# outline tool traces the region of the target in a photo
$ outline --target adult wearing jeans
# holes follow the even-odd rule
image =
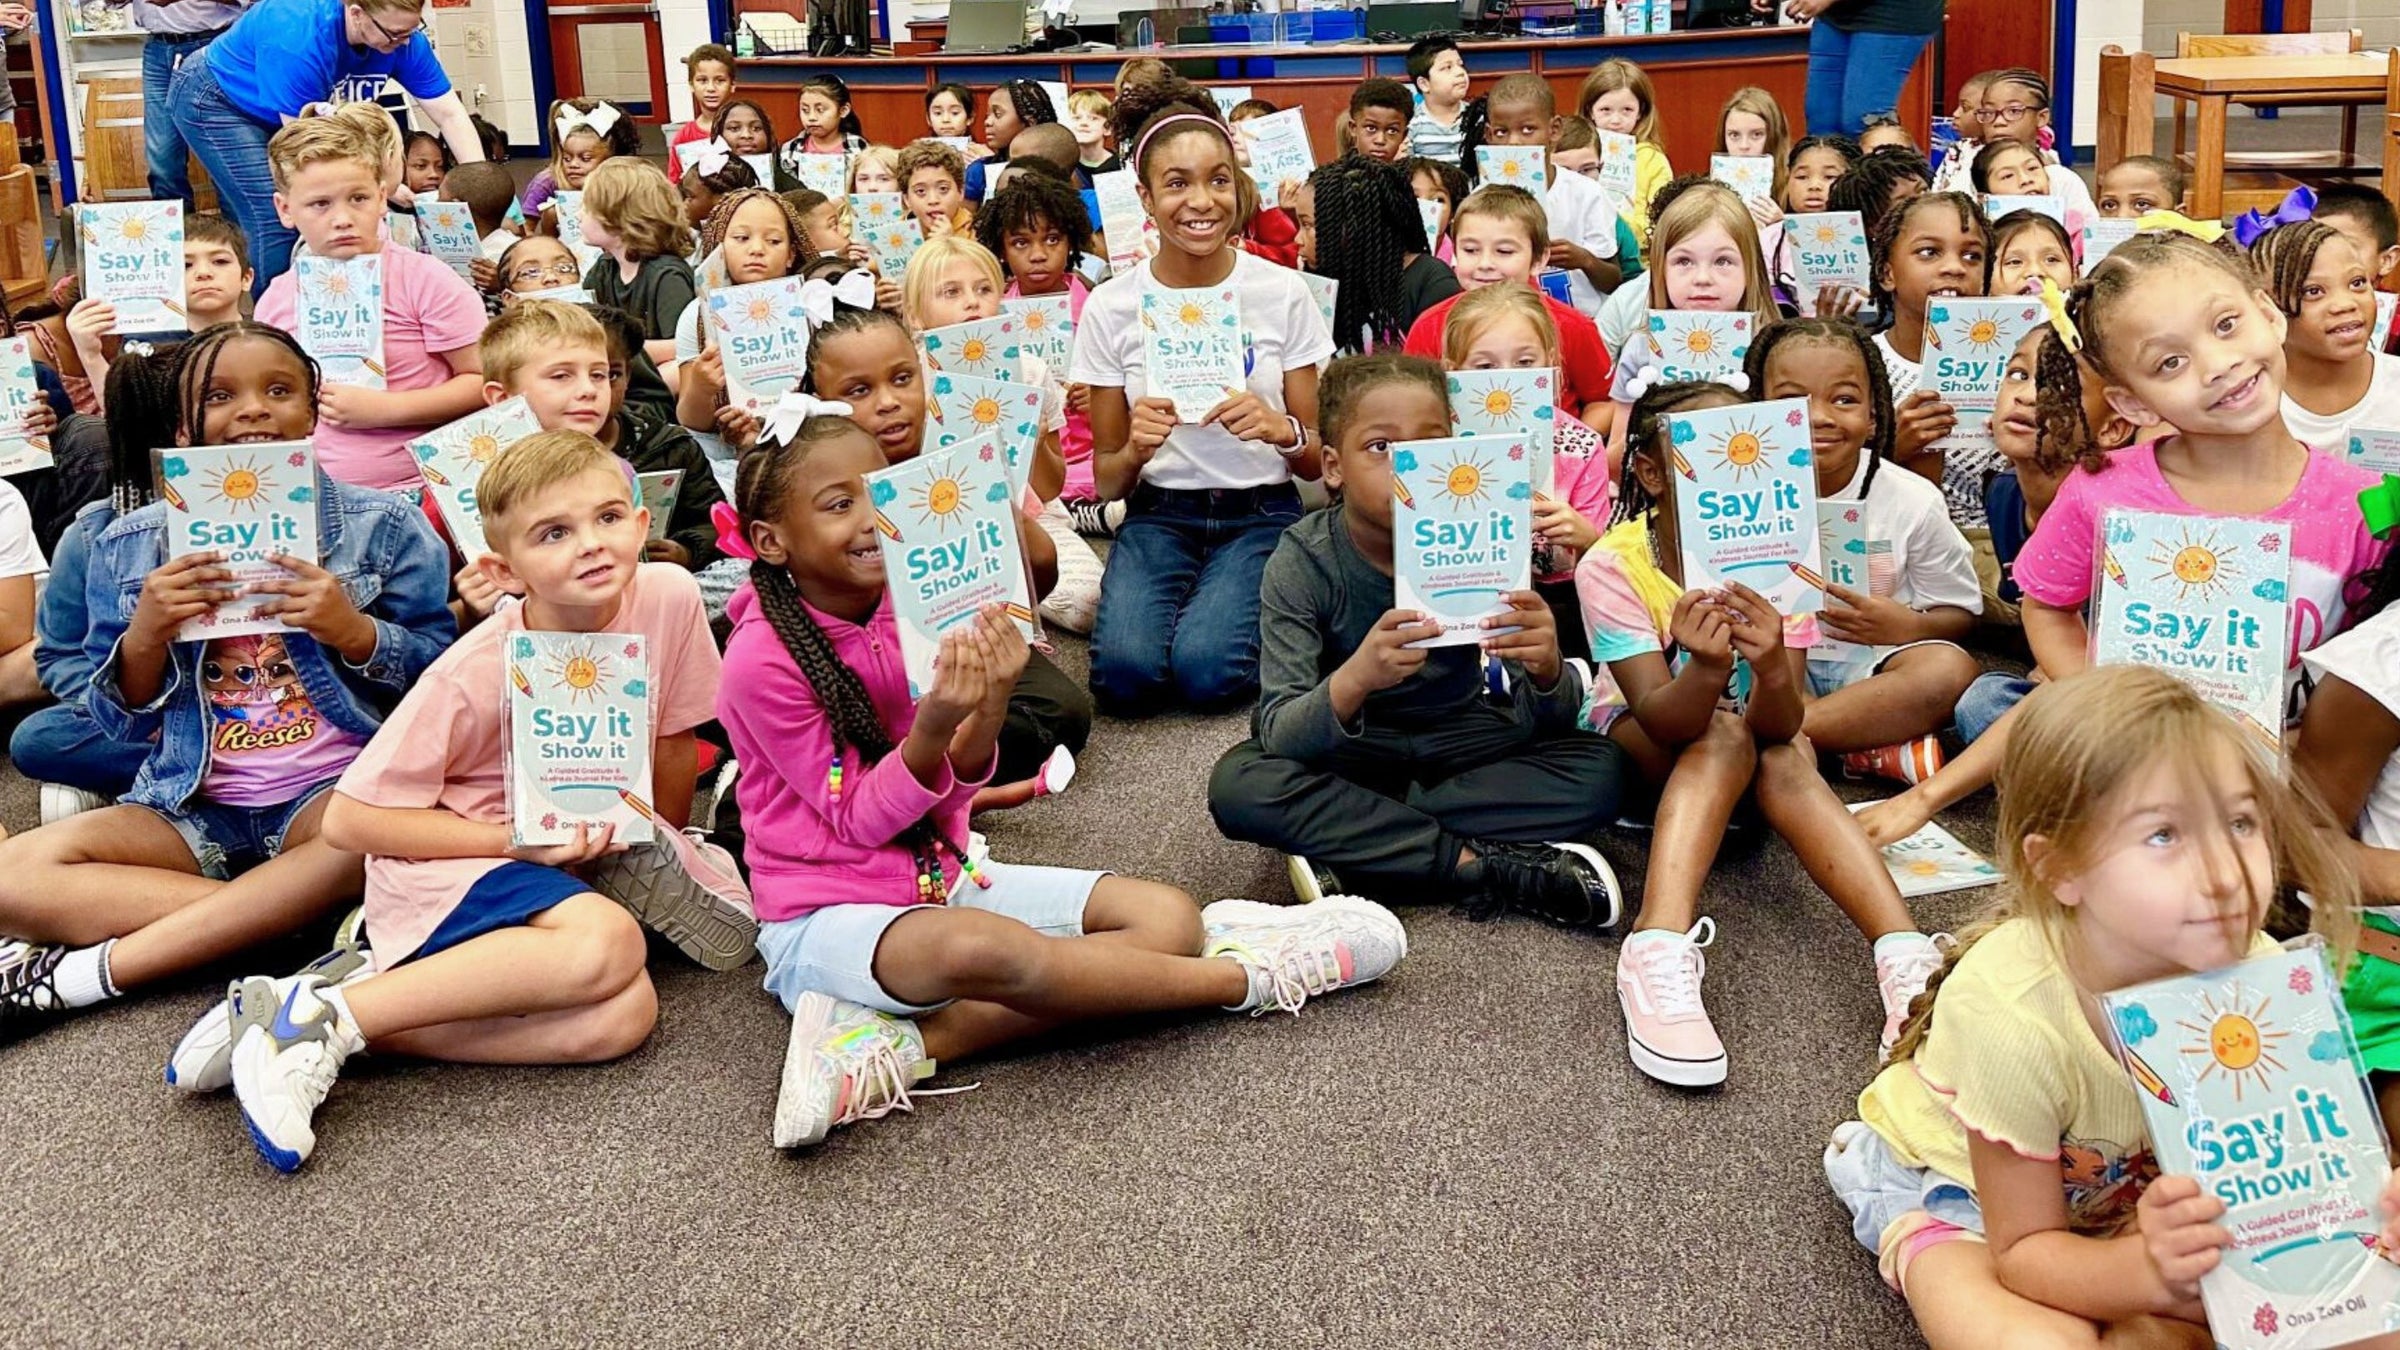
[[[1942,24],[1946,0],[1784,0],[1783,9],[1792,22],[1811,22],[1805,104],[1806,130],[1811,134],[1861,134],[1869,114],[1895,112],[1899,94],[1919,56]],[[1751,0],[1754,12],[1771,13],[1774,0]]]
[[[187,57],[207,46],[239,17],[245,5],[237,0],[131,0],[131,21],[147,35],[142,54],[142,80],[145,158],[150,195],[155,200],[183,200],[189,207],[193,193],[188,168],[188,146],[168,112],[168,94],[173,74]]]
[[[267,156],[267,142],[280,127],[317,103],[375,98],[387,79],[396,80],[423,108],[459,163],[483,161],[482,142],[423,31],[423,13],[417,0],[257,0],[219,39],[184,60],[170,83],[168,105],[175,126],[208,171],[225,210],[242,226],[250,242],[256,295],[287,269],[296,236],[279,218]]]

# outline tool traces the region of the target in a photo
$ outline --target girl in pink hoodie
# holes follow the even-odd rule
[[[1405,953],[1405,936],[1391,912],[1363,899],[1333,898],[1300,908],[1224,900],[1203,911],[1178,888],[1099,872],[993,862],[968,852],[968,803],[993,770],[998,732],[1029,646],[995,605],[944,632],[928,690],[912,703],[867,478],[886,463],[877,441],[842,415],[815,415],[777,442],[778,416],[740,468],[737,514],[720,522],[729,551],[752,560],[751,580],[735,593],[718,711],[741,765],[736,784],[771,990],[796,1017],[775,1118],[777,1146],[812,1145],[837,1126],[908,1106],[910,1089],[937,1064],[1074,1020],[1215,1006],[1244,1011],[1299,1007],[1309,996],[1380,977]]]

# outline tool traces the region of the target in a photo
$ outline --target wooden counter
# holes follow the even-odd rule
[[[1247,85],[1281,107],[1304,107],[1320,162],[1333,157],[1332,123],[1362,79],[1379,74],[1406,83],[1405,45],[1336,43],[1299,46],[1204,46],[1106,52],[856,58],[758,57],[739,62],[740,91],[766,108],[781,137],[796,131],[797,86],[806,75],[829,69],[847,83],[869,140],[896,146],[925,133],[922,96],[937,82],[964,81],[981,96],[1003,80],[1026,78],[1062,81],[1073,87],[1109,87],[1120,64],[1136,55],[1157,55],[1203,83]],[[1669,158],[1682,171],[1704,171],[1714,144],[1716,116],[1727,98],[1741,86],[1756,85],[1774,94],[1799,136],[1803,119],[1807,37],[1804,27],[1691,31],[1652,36],[1480,41],[1461,44],[1478,95],[1504,75],[1528,71],[1542,75],[1557,92],[1561,112],[1567,112],[1587,72],[1602,60],[1615,55],[1638,63],[1655,84]],[[1929,59],[1921,59],[1901,95],[1900,114],[1922,141],[1931,115]]]

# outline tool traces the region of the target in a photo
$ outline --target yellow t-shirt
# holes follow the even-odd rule
[[[1673,169],[1662,147],[1646,142],[1637,143],[1635,154],[1635,201],[1628,204],[1622,216],[1634,233],[1642,248],[1647,249],[1651,230],[1649,204],[1659,189],[1673,178]]]
[[[2033,922],[2020,919],[2006,922],[1973,946],[1941,984],[1931,1029],[1913,1059],[1887,1066],[1858,1098],[1859,1115],[1905,1164],[1928,1168],[1973,1190],[1967,1130],[2030,1158],[2058,1161],[2072,1221],[2079,1232],[2115,1232],[2130,1222],[2140,1191],[2158,1172],[2136,1095],[2124,1069],[2084,1017],[2072,978]],[[2274,942],[2260,933],[2250,955],[2274,951]]]

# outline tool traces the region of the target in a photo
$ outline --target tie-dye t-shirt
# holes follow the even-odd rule
[[[292,801],[313,785],[336,778],[365,744],[367,739],[324,719],[290,656],[290,643],[314,641],[303,634],[275,632],[209,640],[202,656],[201,674],[211,716],[209,760],[201,792],[212,801],[236,806],[261,807]]]

